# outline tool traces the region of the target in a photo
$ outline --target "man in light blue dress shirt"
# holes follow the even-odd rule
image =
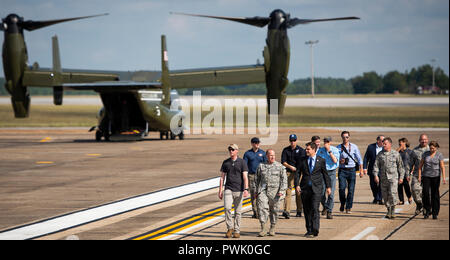
[[[326,168],[331,181],[331,190],[332,188],[331,194],[327,198],[326,193],[324,188],[323,193],[321,204],[322,202],[323,208],[322,215],[327,215],[327,219],[332,219],[332,213],[334,202],[334,198],[336,178],[336,169],[338,168],[339,164],[340,155],[339,151],[336,147],[332,146],[332,137],[326,137],[323,139],[324,143],[324,147],[319,148],[317,155],[325,159],[326,161]]]
[[[343,143],[338,145],[337,147],[340,153],[339,168],[338,176],[339,184],[339,197],[341,205],[339,210],[344,213],[344,207],[346,213],[350,215],[353,204],[354,194],[356,179],[356,171],[360,171],[360,177],[363,177],[364,174],[363,169],[363,161],[358,147],[356,144],[350,143],[350,133],[347,131],[342,131],[341,136]],[[346,194],[347,187],[349,192]]]

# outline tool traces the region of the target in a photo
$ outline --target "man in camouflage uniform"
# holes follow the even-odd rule
[[[380,185],[380,178],[381,180],[381,191],[385,205],[388,210],[386,217],[391,219],[395,218],[395,206],[398,202],[398,185],[403,183],[405,172],[402,159],[399,153],[391,148],[392,146],[392,140],[390,137],[386,137],[383,141],[383,150],[377,155],[376,160],[374,166],[373,173],[375,177],[375,182]]]
[[[415,147],[413,151],[414,156],[410,159],[413,161],[414,168],[413,173],[411,179],[411,189],[414,201],[415,201],[416,205],[416,214],[420,214],[421,211],[423,206],[422,201],[422,187],[421,183],[418,179],[418,172],[420,163],[423,153],[429,151],[428,141],[428,136],[424,134],[421,134],[419,140],[419,146]]]
[[[269,217],[271,224],[269,233],[270,237],[275,235],[275,226],[278,218],[279,202],[284,195],[287,188],[287,181],[286,168],[280,163],[275,161],[275,151],[269,148],[266,153],[268,161],[259,165],[256,175],[257,203],[258,213],[261,226],[261,231],[258,236],[262,237],[267,235],[267,230],[266,223]]]

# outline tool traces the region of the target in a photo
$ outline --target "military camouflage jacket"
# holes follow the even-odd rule
[[[276,197],[279,192],[284,194],[287,188],[287,181],[286,168],[278,162],[274,162],[273,164],[265,163],[261,163],[258,168],[256,175],[256,180],[257,194],[260,194],[262,192],[266,192],[267,196],[272,198]]]
[[[378,176],[382,179],[393,181],[397,181],[404,178],[405,172],[402,159],[400,155],[397,151],[393,150],[387,152],[383,150],[377,156],[375,161],[374,168],[373,172],[374,176]]]

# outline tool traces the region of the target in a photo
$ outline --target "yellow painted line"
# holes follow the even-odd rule
[[[47,142],[51,140],[51,137],[47,137],[41,140],[39,141],[42,142]]]
[[[97,156],[101,156],[101,154],[93,153],[91,154],[85,154],[88,156],[93,156],[93,157]]]
[[[196,219],[200,218],[204,215],[206,215],[214,213],[223,210],[223,208],[220,208],[213,211],[205,213],[201,215],[196,216],[181,222],[156,231],[152,233],[148,234],[147,234],[144,236],[138,237],[133,240],[142,240],[148,238],[146,237],[150,237],[174,228],[176,227],[192,221]]]
[[[52,164],[55,162],[51,161],[37,161],[36,164]]]
[[[152,237],[148,240],[158,240],[165,237],[175,234],[181,231],[200,224],[219,216],[224,215],[224,207],[220,207],[220,208],[206,212],[202,213],[202,214],[185,220],[156,231],[146,235],[135,238],[132,240],[143,240],[147,238]],[[250,199],[245,199],[242,206],[243,207],[249,206],[251,204]],[[203,218],[206,215],[212,215],[205,218]],[[167,230],[172,230],[169,232],[164,234]],[[191,222],[193,222],[187,225],[184,224]],[[155,237],[153,236],[160,234],[162,234]],[[196,221],[194,220],[201,218],[201,219]],[[231,210],[234,211],[234,208]]]

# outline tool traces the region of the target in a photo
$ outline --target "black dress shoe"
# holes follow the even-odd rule
[[[327,212],[327,217],[325,218],[329,219],[333,219],[332,212],[327,211],[329,212]]]
[[[284,211],[282,215],[283,216],[287,219],[290,219],[290,214],[288,212]]]
[[[302,217],[302,213],[301,212],[297,212],[296,217]]]
[[[343,213],[344,211],[345,205],[343,204],[341,204],[340,208],[340,212]]]
[[[314,234],[311,232],[307,232],[304,236],[304,237],[309,238],[314,238]]]

